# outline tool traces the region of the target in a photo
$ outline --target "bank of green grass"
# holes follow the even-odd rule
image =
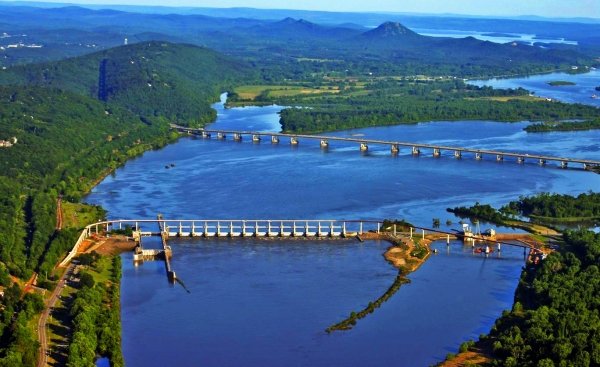
[[[62,201],[63,219],[63,227],[68,228],[82,229],[88,224],[96,222],[105,217],[106,211],[98,206],[77,202]]]

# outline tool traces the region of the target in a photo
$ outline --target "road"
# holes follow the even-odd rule
[[[51,313],[54,306],[66,284],[66,277],[72,273],[74,265],[70,264],[63,274],[58,283],[47,302],[45,310],[42,313],[38,322],[37,329],[38,327],[38,337],[40,345],[37,367],[47,367],[48,350],[47,329],[47,321]]]
[[[56,219],[56,227],[55,229],[59,231],[62,229],[63,224],[62,205],[62,198],[60,195],[59,198],[57,200]]]
[[[171,124],[171,128],[182,132],[186,132],[194,134],[209,133],[234,134],[247,135],[285,137],[292,138],[302,138],[319,140],[351,142],[370,144],[379,144],[400,147],[434,149],[439,151],[464,152],[482,155],[508,157],[512,157],[525,160],[539,160],[544,162],[549,161],[571,163],[579,163],[595,167],[600,166],[600,161],[596,160],[575,158],[560,157],[529,153],[500,151],[453,146],[448,146],[411,142],[390,141],[360,138],[351,138],[345,137],[302,134],[296,134],[265,132],[228,130],[201,129],[183,127],[175,124]]]

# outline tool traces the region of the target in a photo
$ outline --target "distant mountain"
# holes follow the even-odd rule
[[[362,37],[366,39],[376,40],[380,39],[417,38],[423,38],[420,35],[397,22],[385,22],[376,28],[372,30],[366,32],[362,34]]]
[[[530,65],[556,65],[556,67],[577,63],[586,58],[569,48],[546,49],[521,43],[502,44],[479,40],[473,37],[458,38],[422,36],[397,22],[385,22],[376,28],[359,35],[348,42],[360,52],[367,54],[376,53],[384,58],[393,59],[398,61],[417,62],[429,64],[460,65],[469,65],[481,68],[487,67],[502,68],[509,70],[514,67]]]
[[[152,41],[114,48],[79,57],[56,62],[15,67],[0,73],[0,83],[7,84],[33,85],[56,88],[73,92],[121,106],[150,120],[160,118],[183,123],[201,123],[209,121],[215,115],[208,104],[213,100],[235,80],[242,79],[247,73],[246,66],[230,59],[214,51],[196,46]]]
[[[585,47],[546,45],[535,47],[519,44],[502,45],[469,38],[459,39],[421,36],[404,23],[385,22],[373,29],[322,25],[303,19],[286,18],[276,21],[236,18],[216,18],[200,15],[129,13],[112,10],[94,10],[71,7],[56,9],[43,9],[1,6],[3,13],[2,22],[12,31],[28,34],[27,44],[32,39],[41,39],[42,48],[7,48],[2,54],[8,58],[0,59],[0,67],[27,62],[37,62],[85,53],[122,44],[125,37],[131,43],[150,40],[188,43],[211,48],[229,56],[245,60],[255,66],[268,81],[305,76],[309,73],[349,71],[358,74],[378,70],[389,74],[420,73],[462,76],[519,74],[569,68],[573,65],[592,65],[600,50],[594,38],[586,38]],[[476,24],[487,30],[507,28],[507,21],[468,19],[469,24]],[[451,29],[461,29],[466,20],[446,20]],[[545,26],[550,23],[529,22],[528,27]],[[84,42],[87,36],[94,42]],[[74,29],[72,35],[65,29]],[[441,65],[450,66],[442,71]],[[58,35],[53,39],[48,35]]]
[[[282,20],[274,22],[270,22],[258,25],[245,29],[248,34],[266,37],[270,40],[297,39],[305,39],[310,38],[310,42],[314,42],[321,43],[325,40],[338,39],[347,38],[360,33],[360,29],[334,26],[325,26],[313,23],[303,19],[296,19],[288,17]],[[240,29],[233,29],[229,32],[235,32]]]

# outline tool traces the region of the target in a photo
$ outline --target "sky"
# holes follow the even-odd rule
[[[143,5],[213,7],[225,8],[230,7],[240,7],[337,11],[367,12],[403,12],[436,14],[443,13],[474,15],[508,16],[523,15],[534,15],[546,17],[577,17],[600,18],[600,0],[374,0],[368,1],[360,0],[210,0],[44,0],[50,2],[71,2],[83,4],[100,4]]]

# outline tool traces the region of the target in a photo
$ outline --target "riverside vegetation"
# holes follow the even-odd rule
[[[538,123],[527,126],[524,130],[528,132],[536,133],[541,132],[564,131],[576,131],[589,130],[600,129],[600,119],[596,118],[596,119],[578,122],[567,121],[557,122],[550,122]]]
[[[459,216],[486,221],[502,225],[509,225],[514,218],[520,216],[528,217],[534,222],[546,225],[565,224],[586,224],[600,221],[600,193],[589,192],[581,194],[575,197],[567,195],[544,193],[528,197],[520,197],[519,200],[512,201],[498,210],[486,204],[477,203],[470,207],[458,207],[447,210]]]
[[[600,319],[598,315],[600,292],[598,262],[600,258],[600,235],[586,230],[566,231],[560,249],[548,255],[546,259],[538,264],[528,263],[522,274],[520,282],[515,294],[515,300],[512,310],[504,312],[487,335],[482,335],[477,342],[470,341],[462,344],[459,352],[482,356],[485,365],[511,367],[521,366],[528,367],[570,366],[577,367],[600,365],[600,343],[597,336],[600,331]],[[450,354],[450,359],[456,358]]]
[[[600,258],[600,235],[584,229],[566,231],[562,236],[562,242],[556,251],[549,254],[545,260],[539,263],[528,263],[523,272],[515,296],[515,301],[511,311],[505,311],[487,335],[482,335],[477,342],[470,341],[462,344],[459,352],[465,355],[465,360],[472,358],[492,366],[523,366],[527,367],[574,366],[595,366],[600,364],[600,345],[597,336],[600,331],[600,319],[598,314],[600,295],[600,284],[598,280],[598,262]],[[592,192],[574,196],[543,193],[532,197],[522,197],[503,206],[499,211],[488,205],[475,204],[471,207],[455,208],[451,211],[458,215],[494,222],[500,224],[509,223],[512,215],[521,215],[543,223],[565,223],[584,222],[592,218],[597,220],[600,213],[600,195]],[[456,356],[450,355],[450,360]]]
[[[262,86],[259,93],[242,96],[234,91],[229,99],[231,104],[275,103],[283,105],[301,106],[310,108],[286,108],[281,113],[281,123],[284,131],[289,132],[309,133],[366,127],[440,120],[456,120],[533,121],[579,119],[591,119],[597,117],[599,111],[591,106],[553,102],[533,97],[525,89],[503,90],[469,85],[461,80],[451,79],[440,80],[417,78],[373,78],[350,78],[330,79],[274,87]]]
[[[204,62],[207,69],[219,73],[236,75],[235,63],[228,64],[210,52],[196,47],[159,43],[126,47],[116,51],[45,66],[35,65],[18,69],[12,74],[2,73],[3,84],[0,88],[0,131],[9,136],[19,137],[16,144],[1,151],[0,170],[4,173],[0,178],[0,244],[0,279],[7,279],[5,286],[9,289],[17,285],[7,275],[26,280],[35,272],[38,276],[38,285],[52,289],[59,275],[53,267],[73,245],[82,227],[67,226],[61,230],[56,230],[57,199],[62,196],[66,208],[74,208],[68,202],[76,202],[95,185],[97,181],[128,160],[147,150],[161,147],[179,136],[169,129],[168,121],[174,116],[193,125],[208,121],[215,117],[209,106],[226,85],[218,84],[219,77],[204,77],[184,83],[174,76],[173,66],[177,61]],[[34,313],[27,303],[8,303],[4,301],[4,318],[0,326],[0,366],[29,366],[34,364],[37,347],[33,331],[28,325]],[[129,60],[133,59],[143,64],[134,73],[130,67],[115,68],[105,82],[106,98],[98,98],[98,63],[108,57],[115,62],[132,65]],[[163,92],[153,93],[147,90],[147,72],[161,80],[164,89],[168,88],[170,98],[159,103]],[[177,111],[189,102],[198,108],[189,115],[178,115]],[[78,211],[102,215],[101,211],[81,206]],[[189,98],[197,88],[205,91]],[[146,65],[143,59],[154,60]],[[154,106],[150,112],[146,105]]]
[[[120,294],[121,264],[121,258],[117,256],[101,259],[92,256],[89,272],[85,272],[80,275],[80,284],[81,288],[76,294],[70,309],[73,326],[73,336],[69,347],[67,367],[81,367],[93,365],[97,355],[108,357],[112,366],[119,367],[124,365],[121,349]],[[108,273],[108,279],[102,280],[103,273]]]

